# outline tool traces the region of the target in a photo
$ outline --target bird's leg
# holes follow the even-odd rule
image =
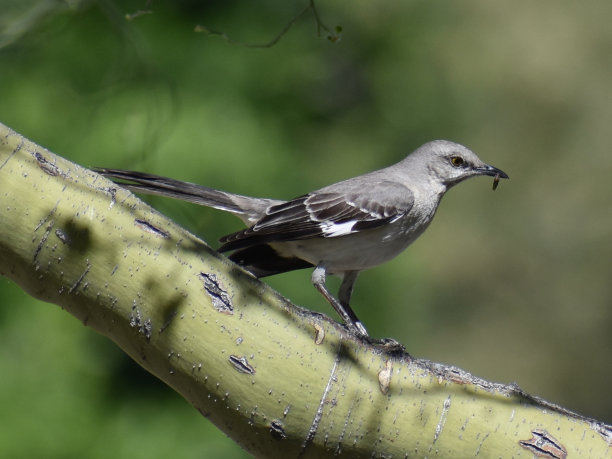
[[[362,335],[366,337],[369,336],[365,327],[356,315],[350,306],[350,299],[352,295],[354,285],[356,281],[359,271],[349,271],[344,273],[341,285],[339,290],[338,297],[341,305],[354,322],[355,327],[360,331]]]
[[[355,314],[350,307],[349,304],[355,282],[360,271],[349,271],[344,273],[343,279],[339,290],[338,297],[343,308],[354,318],[356,327],[364,332],[364,337],[372,344],[381,346],[389,351],[404,351],[404,347],[397,341],[391,338],[375,339],[368,336],[365,328],[361,322],[357,318]]]
[[[338,298],[343,306],[347,307],[349,306],[355,282],[360,271],[349,271],[344,273],[344,274],[338,295]]]
[[[365,338],[369,336],[365,328],[348,304],[348,300],[352,291],[352,288],[357,276],[358,271],[351,271],[346,274],[343,280],[340,290],[340,295],[341,301],[339,301],[331,294],[326,285],[326,268],[324,264],[320,263],[313,272],[312,277],[312,282],[315,287],[326,299],[336,311],[347,326],[360,337]]]

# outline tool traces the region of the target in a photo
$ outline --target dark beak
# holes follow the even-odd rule
[[[509,177],[506,173],[499,169],[489,165],[485,165],[478,167],[474,168],[479,174],[502,178],[507,179],[509,179]]]

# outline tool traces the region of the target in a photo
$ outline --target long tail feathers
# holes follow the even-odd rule
[[[244,216],[242,220],[258,219],[268,206],[275,201],[265,199],[253,198],[234,194],[191,183],[155,175],[134,171],[103,168],[95,168],[94,171],[112,179],[122,186],[138,193],[159,195],[181,200],[230,212],[238,216]]]
[[[268,207],[283,203],[281,201],[259,198],[254,198],[230,193],[187,182],[140,172],[116,169],[99,168],[93,170],[115,181],[120,185],[138,193],[158,195],[169,197],[230,212],[236,215],[248,224],[252,224],[264,216]],[[242,246],[228,248],[220,247],[221,251],[234,250],[229,258],[251,272],[257,277],[263,277],[284,272],[311,267],[312,264],[301,259],[283,257],[270,246],[266,244],[258,244],[254,246]]]

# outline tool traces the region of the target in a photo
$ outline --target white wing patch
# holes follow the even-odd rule
[[[346,222],[340,223],[336,223],[327,221],[320,224],[320,228],[322,232],[324,237],[336,237],[351,234],[354,226],[357,222],[355,220],[351,220]]]

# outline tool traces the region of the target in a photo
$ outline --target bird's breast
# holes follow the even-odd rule
[[[383,226],[337,237],[321,237],[276,243],[272,244],[277,251],[283,255],[301,258],[314,265],[324,262],[329,273],[341,273],[347,271],[367,269],[388,261],[398,255],[412,243],[427,227],[433,216],[429,213],[417,212],[409,214],[394,222]]]

